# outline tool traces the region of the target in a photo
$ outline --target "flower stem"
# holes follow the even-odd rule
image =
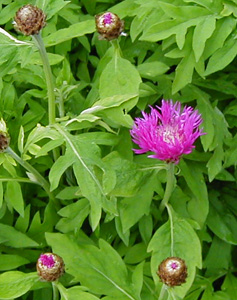
[[[159,208],[162,213],[164,209],[168,203],[169,200],[174,188],[175,180],[174,171],[174,167],[175,167],[173,163],[169,163],[168,165],[167,163],[167,180],[165,192],[164,196]]]
[[[59,293],[57,285],[56,286],[55,282],[52,282],[53,294],[53,300],[58,300],[59,298]]]
[[[53,77],[48,57],[42,38],[40,33],[38,34],[32,35],[32,38],[39,51],[43,64],[43,66],[45,74],[47,87],[48,93],[48,111],[49,125],[54,124],[55,122],[55,97],[54,88]]]
[[[158,300],[164,300],[164,296],[166,292],[167,288],[167,287],[164,283],[162,286]]]
[[[48,195],[51,200],[55,199],[54,198],[54,197],[50,191],[50,187],[49,184],[41,175],[35,168],[26,161],[25,161],[19,156],[9,147],[5,150],[5,153],[7,153],[14,159],[24,168],[34,176],[35,180],[38,184],[42,186],[42,187]]]

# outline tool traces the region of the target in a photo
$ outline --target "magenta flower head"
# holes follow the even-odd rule
[[[151,107],[150,115],[142,111],[143,118],[136,118],[134,125],[130,132],[134,143],[135,143],[141,148],[132,150],[137,154],[141,154],[150,151],[155,153],[147,157],[154,158],[168,162],[178,163],[182,155],[191,153],[193,148],[195,148],[194,143],[197,138],[205,133],[198,127],[202,122],[201,116],[198,111],[189,106],[185,106],[183,110],[181,110],[181,103],[176,101],[175,105],[172,100],[168,101],[162,100],[161,107],[157,106],[157,108]]]

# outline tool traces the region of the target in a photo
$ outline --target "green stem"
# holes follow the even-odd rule
[[[39,51],[43,64],[43,66],[45,74],[47,87],[48,93],[48,111],[49,125],[54,124],[55,122],[55,97],[54,88],[53,77],[48,57],[42,38],[40,32],[39,34],[33,35],[32,34],[32,39],[33,39]]]
[[[24,168],[33,175],[37,183],[42,186],[42,187],[48,195],[50,199],[55,199],[50,191],[50,186],[49,184],[41,175],[35,168],[26,161],[25,161],[19,156],[9,147],[5,150],[5,153],[7,153],[14,159]]]
[[[52,282],[53,296],[53,300],[59,300],[59,293],[58,288],[55,282]]]
[[[158,300],[164,300],[164,296],[167,290],[167,287],[164,283],[162,286]]]
[[[167,180],[165,192],[164,197],[161,203],[159,208],[162,213],[164,209],[168,203],[169,200],[174,188],[175,180],[174,171],[174,167],[175,167],[173,163],[169,163],[167,166]]]
[[[58,103],[59,117],[62,118],[65,116],[64,101],[63,97],[61,93],[61,91],[58,98]]]
[[[121,57],[122,56],[122,52],[120,47],[118,39],[115,39],[111,41],[111,43],[115,51],[115,53],[116,53]]]

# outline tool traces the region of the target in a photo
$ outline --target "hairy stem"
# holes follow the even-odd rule
[[[159,208],[162,213],[168,203],[169,200],[174,188],[175,180],[174,171],[174,167],[175,167],[173,163],[169,163],[167,166],[167,180],[165,192],[164,197],[161,203]]]
[[[39,34],[33,35],[32,34],[32,39],[33,39],[39,51],[43,64],[44,71],[46,79],[47,88],[48,96],[48,111],[49,125],[54,124],[55,122],[55,97],[54,88],[53,77],[48,57],[42,38],[40,32]]]

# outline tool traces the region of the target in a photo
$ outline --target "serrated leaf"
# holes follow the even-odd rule
[[[46,238],[48,243],[53,249],[53,251],[62,256],[67,267],[67,272],[75,277],[75,280],[78,280],[92,292],[96,294],[109,295],[115,297],[124,296],[125,299],[136,300],[140,299],[133,290],[130,279],[129,279],[126,267],[123,261],[117,252],[108,243],[103,240],[99,240],[99,248],[93,245],[85,244],[78,244],[73,240],[65,235],[59,234],[51,234],[47,233]],[[64,245],[68,245],[65,249]]]
[[[193,37],[193,49],[196,61],[197,63],[203,53],[207,39],[210,38],[215,29],[216,25],[216,17],[214,16],[207,16],[202,22],[198,23],[194,30]]]
[[[237,53],[237,44],[235,39],[233,38],[229,38],[229,40],[225,43],[223,47],[218,50],[213,54],[209,60],[206,70],[204,74],[206,76],[223,69],[232,62],[232,60],[236,57]]]

